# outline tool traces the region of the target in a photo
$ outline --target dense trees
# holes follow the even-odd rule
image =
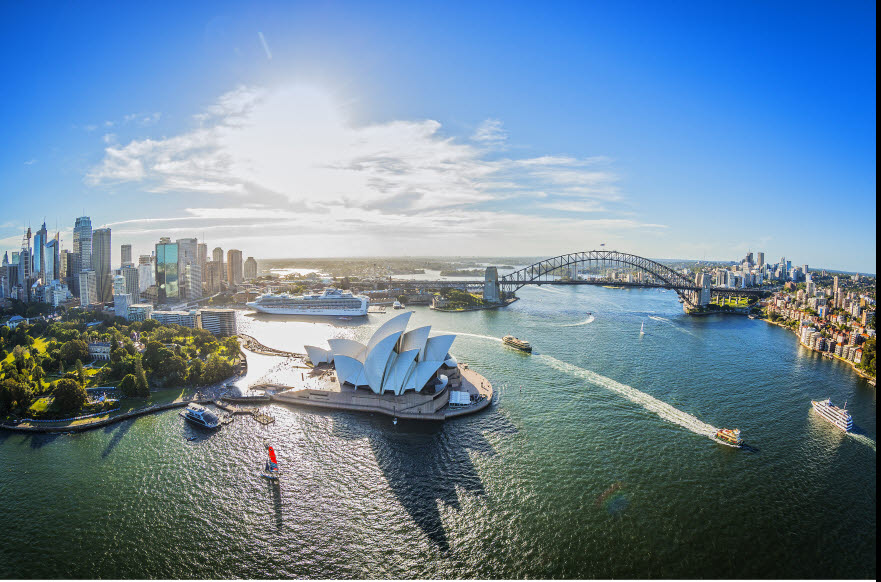
[[[876,374],[876,337],[871,337],[862,346],[863,351],[861,360],[859,367],[868,374],[875,378]]]
[[[87,393],[83,386],[74,380],[69,378],[63,378],[56,383],[54,391],[54,403],[57,409],[62,412],[76,412],[80,410],[87,401]]]

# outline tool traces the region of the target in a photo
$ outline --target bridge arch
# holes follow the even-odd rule
[[[594,250],[565,254],[543,260],[498,278],[498,283],[501,290],[511,293],[528,284],[539,284],[556,280],[560,271],[571,267],[624,266],[631,267],[648,274],[660,282],[660,286],[674,290],[688,307],[693,308],[700,305],[700,288],[691,280],[667,266],[643,257],[616,251]]]

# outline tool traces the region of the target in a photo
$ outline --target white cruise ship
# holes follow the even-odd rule
[[[320,294],[296,296],[289,294],[265,294],[259,297],[254,301],[246,305],[262,313],[285,315],[359,316],[367,315],[369,304],[369,298],[362,295],[355,296],[351,292],[328,288]]]
[[[818,401],[811,401],[814,411],[821,417],[844,431],[850,431],[853,427],[852,416],[847,412],[846,408],[840,408],[833,405],[829,399]]]

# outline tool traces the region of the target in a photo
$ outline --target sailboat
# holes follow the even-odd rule
[[[264,441],[264,444],[267,450],[268,456],[268,460],[265,465],[264,470],[261,474],[261,476],[267,479],[277,481],[280,476],[276,455],[273,447]]]
[[[645,334],[644,329],[644,321],[643,319],[641,326],[640,332],[640,336],[644,335]]]

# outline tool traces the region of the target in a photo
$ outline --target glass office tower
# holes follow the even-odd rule
[[[178,267],[179,261],[178,244],[168,242],[156,244],[156,255],[155,278],[159,293],[159,303],[177,302],[180,298],[179,289],[179,272]]]

